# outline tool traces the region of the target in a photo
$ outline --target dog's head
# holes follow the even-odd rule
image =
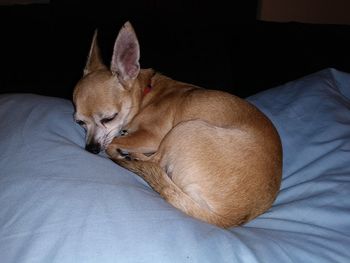
[[[140,70],[139,59],[140,53],[138,40],[131,24],[128,21],[120,30],[115,42],[111,64],[109,69],[103,64],[97,42],[97,30],[94,34],[89,54],[82,79],[77,84],[74,90],[73,96],[73,100],[76,110],[74,116],[77,123],[86,129],[87,134],[86,137],[86,150],[94,153],[98,153],[106,148],[113,138],[117,136],[125,125],[128,124],[138,111],[141,92],[139,76]]]

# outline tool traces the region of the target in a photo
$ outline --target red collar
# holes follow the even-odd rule
[[[144,97],[149,93],[151,92],[152,88],[150,84],[149,85],[145,87],[143,91],[143,95]]]

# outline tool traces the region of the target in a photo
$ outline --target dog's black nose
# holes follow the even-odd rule
[[[86,150],[94,154],[98,154],[101,150],[101,148],[99,144],[88,144],[87,146],[86,144],[85,150]]]

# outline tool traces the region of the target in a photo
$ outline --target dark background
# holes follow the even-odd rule
[[[263,22],[256,20],[257,1],[208,1],[184,0],[172,1],[150,0],[95,2],[100,4],[71,1],[51,1],[51,4],[39,5],[0,6],[0,93],[27,92],[62,97],[70,99],[75,84],[81,76],[89,49],[94,29],[99,28],[99,42],[105,63],[109,65],[114,41],[120,28],[125,21],[131,21],[138,36],[141,47],[141,64],[143,68],[151,67],[177,80],[188,82],[207,88],[226,90],[239,96],[244,97],[328,67],[333,67],[350,73],[350,26],[340,25],[323,25],[296,23]]]

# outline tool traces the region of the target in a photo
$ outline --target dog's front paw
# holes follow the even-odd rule
[[[106,152],[112,160],[113,159],[120,159],[119,147],[117,144],[113,144],[113,143],[111,144],[107,147]]]
[[[119,154],[120,159],[132,160],[132,156],[129,154],[130,153],[126,151],[119,148],[118,147],[117,151]]]
[[[109,155],[112,160],[121,160],[123,159],[128,160],[132,160],[134,159],[132,155],[129,152],[118,147],[118,145],[114,144],[110,144],[106,150],[107,154]]]

